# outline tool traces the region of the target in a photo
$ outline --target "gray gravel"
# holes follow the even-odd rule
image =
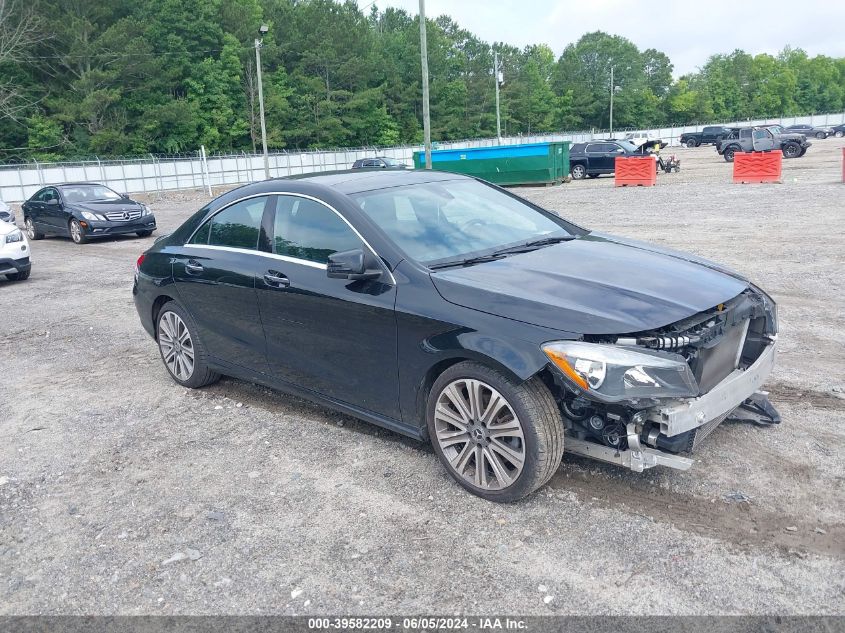
[[[656,188],[615,189],[610,178],[518,192],[586,226],[685,249],[721,261],[751,276],[780,303],[782,353],[768,388],[785,421],[773,429],[725,423],[709,437],[690,472],[655,470],[640,475],[567,455],[551,483],[523,502],[501,507],[470,496],[449,480],[429,448],[265,388],[227,379],[202,391],[187,391],[169,380],[153,343],[140,328],[130,294],[134,260],[153,240],[121,239],[78,247],[59,237],[33,243],[34,269],[29,282],[0,284],[3,331],[0,344],[0,614],[325,614],[329,613],[698,614],[845,613],[845,296],[845,232],[840,140],[816,141],[805,158],[785,162],[783,185],[732,185],[729,167],[709,148],[678,151],[684,171],[660,178]],[[178,225],[205,200],[198,193],[151,198],[163,233]]]

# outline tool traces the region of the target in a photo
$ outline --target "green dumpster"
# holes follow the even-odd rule
[[[569,174],[569,141],[461,149],[453,149],[432,151],[432,169],[471,175],[501,185],[553,184],[562,182]],[[425,167],[425,152],[414,152],[414,164],[417,169]]]

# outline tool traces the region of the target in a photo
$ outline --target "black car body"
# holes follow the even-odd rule
[[[599,140],[585,143],[575,143],[570,149],[570,172],[573,179],[579,180],[588,176],[594,178],[604,174],[612,174],[615,170],[615,158],[620,157],[641,156],[644,152],[628,140]]]
[[[352,169],[387,169],[400,170],[407,169],[407,165],[399,160],[387,157],[374,157],[370,158],[358,159],[352,164]]]
[[[85,243],[88,239],[130,234],[136,234],[143,237],[151,234],[156,228],[155,217],[147,206],[117,193],[103,185],[92,183],[65,183],[40,189],[22,205],[25,226],[30,239],[40,239],[46,235],[69,236],[75,243]]]
[[[681,144],[690,147],[695,147],[706,144],[715,144],[719,141],[727,137],[731,132],[731,128],[723,126],[705,126],[701,132],[688,132],[682,133],[679,140]]]
[[[520,498],[546,481],[556,469],[564,449],[640,471],[659,464],[686,470],[693,463],[684,456],[761,385],[773,365],[777,326],[775,302],[740,275],[694,256],[584,229],[488,183],[460,175],[434,171],[382,172],[361,171],[272,180],[241,187],[214,200],[139,257],[132,295],[144,329],[157,340],[167,369],[179,384],[197,388],[225,374],[291,392],[416,439],[429,438],[452,476],[472,492],[498,501]],[[476,246],[508,236],[503,244],[445,257],[461,234]],[[516,471],[494,461],[519,449],[524,459],[517,483],[502,486]],[[503,445],[508,410],[523,430]],[[505,422],[483,422],[493,402],[505,407]],[[451,405],[454,385],[469,402],[466,410]],[[465,429],[459,419],[471,409],[475,416]]]
[[[834,135],[835,131],[831,126],[814,126],[807,124],[796,124],[786,127],[785,129],[787,133],[796,133],[805,135],[807,137],[814,137],[818,139],[825,139],[829,136]]]

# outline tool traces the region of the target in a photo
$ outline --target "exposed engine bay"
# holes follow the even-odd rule
[[[638,471],[658,464],[686,470],[693,463],[682,455],[690,454],[724,419],[733,418],[764,424],[780,422],[780,417],[764,393],[758,391],[773,365],[777,328],[776,304],[766,295],[752,286],[734,299],[659,329],[614,336],[584,336],[585,343],[609,346],[656,358],[655,368],[662,362],[685,362],[684,377],[671,383],[656,370],[639,366],[624,366],[623,384],[634,394],[642,392],[647,395],[608,396],[590,388],[599,381],[590,382],[591,359],[575,358],[573,368],[584,368],[587,389],[574,388],[570,381],[560,380],[559,403],[567,432],[568,451],[624,465]],[[600,377],[612,376],[612,368],[605,365]],[[668,393],[666,399],[655,395],[662,390]]]

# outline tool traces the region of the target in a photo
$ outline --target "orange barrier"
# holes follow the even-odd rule
[[[779,150],[764,152],[736,152],[734,156],[733,169],[733,183],[752,183],[781,182],[783,153]]]
[[[656,159],[652,156],[644,156],[640,157],[615,157],[615,186],[654,186],[657,180],[656,165]]]

